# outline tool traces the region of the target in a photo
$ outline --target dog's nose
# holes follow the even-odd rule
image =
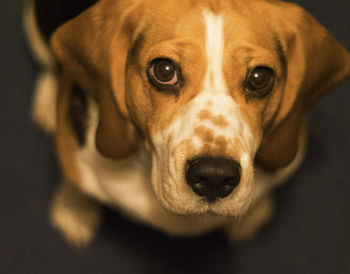
[[[185,173],[187,184],[191,186],[193,190],[197,195],[206,197],[211,202],[215,201],[218,198],[223,198],[229,195],[238,184],[240,180],[240,165],[232,159],[217,157],[199,157],[186,162],[186,169]]]

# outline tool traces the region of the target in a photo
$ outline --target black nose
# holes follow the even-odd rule
[[[185,174],[187,183],[191,186],[193,190],[197,195],[206,197],[211,202],[215,201],[218,198],[223,198],[229,195],[238,184],[240,180],[240,164],[231,159],[216,157],[200,157],[189,161],[187,161]]]

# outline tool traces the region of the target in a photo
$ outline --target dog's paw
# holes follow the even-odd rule
[[[101,217],[101,209],[99,205],[88,197],[81,193],[72,186],[64,182],[59,188],[55,194],[51,210],[51,219],[53,226],[60,231],[69,243],[76,247],[80,248],[85,246],[91,242],[99,226]]]
[[[257,234],[261,227],[265,225],[270,219],[273,214],[274,208],[274,203],[272,195],[269,195],[264,197],[259,201],[252,205],[249,209],[246,214],[236,221],[228,226],[225,231],[227,236],[230,241],[237,243],[241,243],[249,240],[253,238]]]

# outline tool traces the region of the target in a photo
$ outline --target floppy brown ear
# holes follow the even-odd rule
[[[322,26],[308,13],[300,7],[294,4],[281,2],[274,2],[270,7],[272,23],[277,30],[276,35],[283,49],[286,63],[286,78],[280,110],[275,120],[273,125],[266,134],[259,151],[258,161],[270,168],[277,168],[285,166],[291,162],[295,157],[298,146],[297,141],[305,111],[317,101],[324,94],[342,81],[350,72],[350,55],[343,46],[338,43],[326,29]]]
[[[54,34],[51,40],[51,45],[56,56],[59,61],[81,88],[96,100],[99,106],[99,120],[96,135],[96,146],[101,153],[107,157],[118,158],[124,157],[135,150],[136,142],[135,129],[128,119],[124,102],[117,102],[116,97],[124,98],[124,74],[126,59],[134,31],[137,25],[139,13],[139,8],[134,5],[126,7],[125,2],[122,6],[118,1],[100,1],[77,17],[61,26]],[[112,57],[118,59],[112,61],[118,66],[117,70],[120,75],[112,75],[116,78],[117,85],[112,85],[111,67]]]

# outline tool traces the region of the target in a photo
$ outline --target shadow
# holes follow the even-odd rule
[[[303,177],[309,173],[313,173],[312,172],[319,167],[319,161],[322,161],[322,159],[327,159],[326,154],[325,146],[321,139],[311,132],[308,138],[308,144],[306,150],[306,154],[304,159],[300,166],[296,171],[282,186],[275,190],[275,200],[276,204],[275,213],[270,223],[266,228],[267,231],[271,231],[274,229],[269,229],[269,227],[279,226],[278,225],[287,207],[289,207],[291,203],[295,203],[294,198],[294,194],[291,193],[296,193],[299,188],[299,183],[303,183],[304,181]]]
[[[171,237],[145,226],[131,223],[115,212],[109,209],[105,209],[105,220],[103,228],[102,241],[111,241],[125,252],[132,255],[137,262],[141,265],[142,273],[152,274],[159,273],[233,273],[232,267],[234,258],[235,248],[227,240],[221,232],[215,232],[204,235],[205,236],[183,238]]]

